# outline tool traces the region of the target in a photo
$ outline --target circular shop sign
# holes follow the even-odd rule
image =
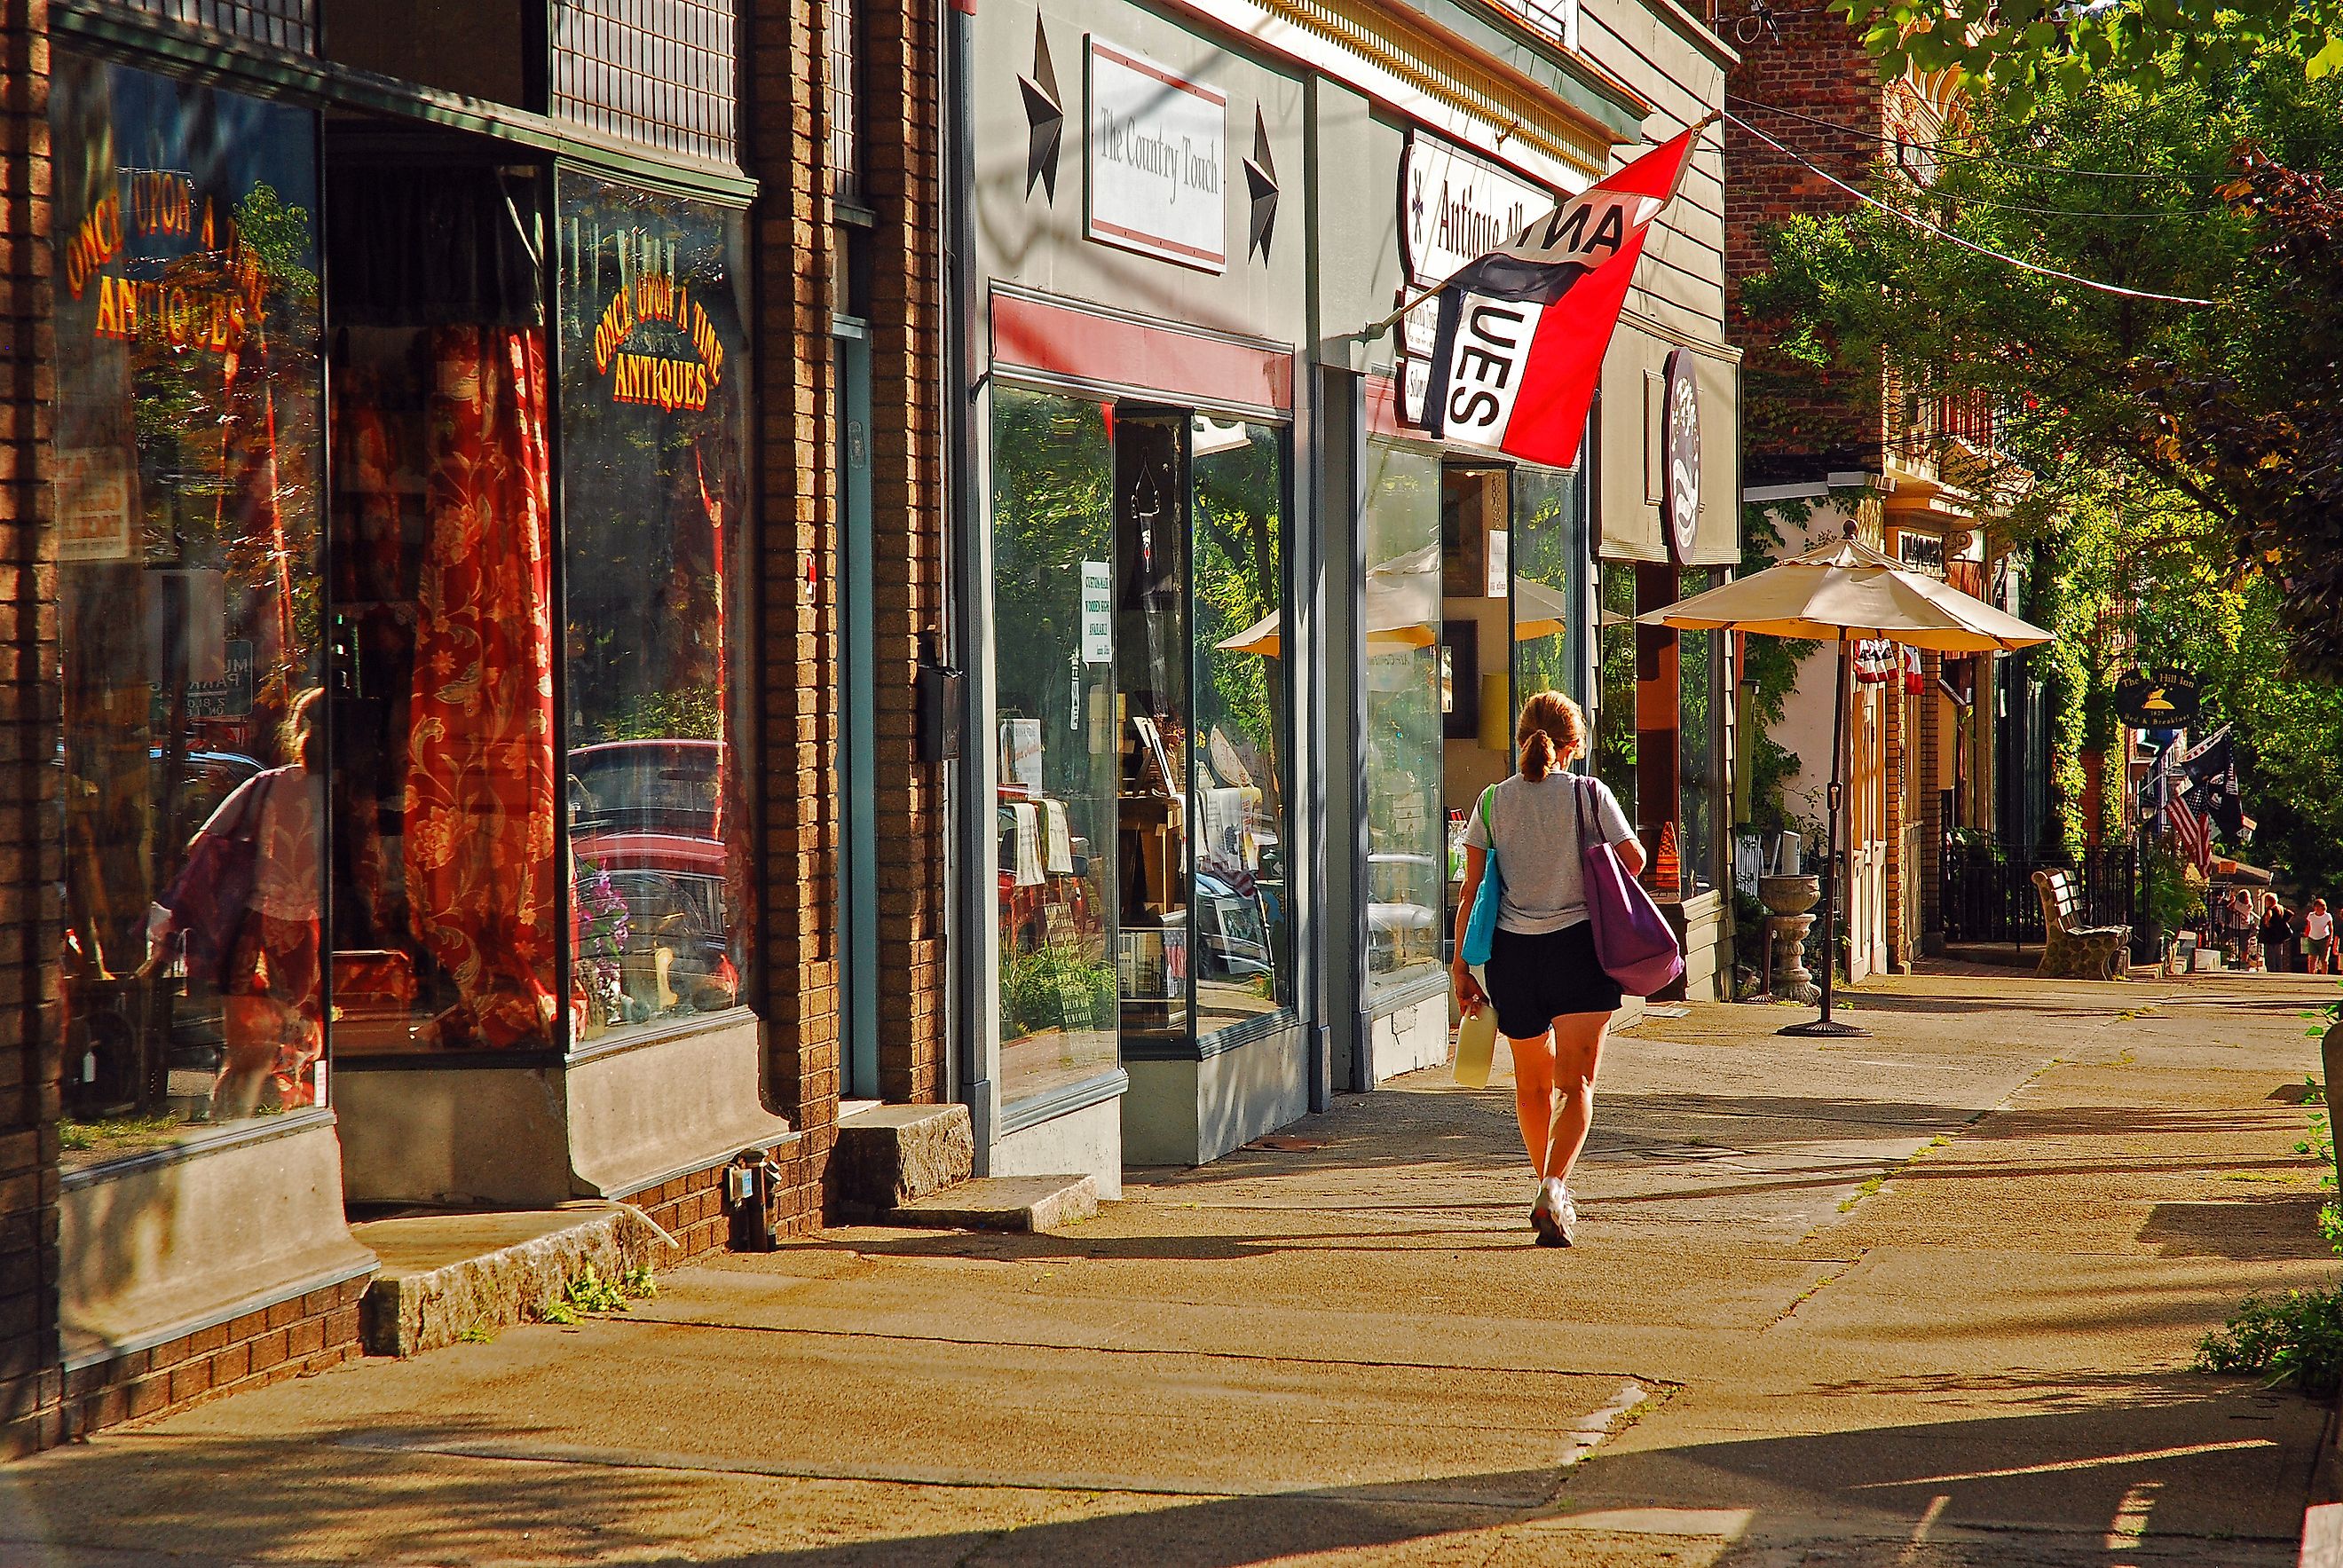
[[[1672,552],[1681,565],[1694,548],[1701,501],[1701,437],[1694,357],[1689,350],[1679,348],[1671,351],[1664,363],[1664,420],[1663,437],[1663,505]]]

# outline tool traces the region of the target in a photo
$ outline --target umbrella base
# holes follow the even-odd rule
[[[1871,1038],[1871,1030],[1835,1020],[1819,1019],[1781,1028],[1775,1032],[1780,1036],[1808,1038]]]

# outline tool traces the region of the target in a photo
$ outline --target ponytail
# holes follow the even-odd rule
[[[1533,693],[1523,703],[1516,731],[1521,775],[1532,782],[1540,781],[1583,751],[1585,733],[1583,711],[1569,697],[1551,689]]]
[[[1519,759],[1519,769],[1524,778],[1534,782],[1542,780],[1554,770],[1556,761],[1555,748],[1552,736],[1543,729],[1532,729],[1522,743]]]

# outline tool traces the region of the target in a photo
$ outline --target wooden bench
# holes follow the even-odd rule
[[[2038,978],[2113,980],[2126,970],[2130,930],[2127,926],[2087,927],[2080,924],[2081,904],[2070,873],[2060,869],[2036,869],[2032,878],[2040,897],[2045,930],[2045,952],[2036,971]]]

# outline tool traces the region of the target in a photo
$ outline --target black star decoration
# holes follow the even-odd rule
[[[1253,154],[1242,161],[1250,194],[1249,254],[1257,250],[1265,262],[1269,256],[1280,192],[1262,114],[1257,106]]]
[[[1053,204],[1064,116],[1060,91],[1042,23],[1037,14],[1032,75],[1020,75],[1019,84],[1029,125],[1029,149],[1026,188],[1029,196],[1037,180],[1044,186],[1050,201]]]

